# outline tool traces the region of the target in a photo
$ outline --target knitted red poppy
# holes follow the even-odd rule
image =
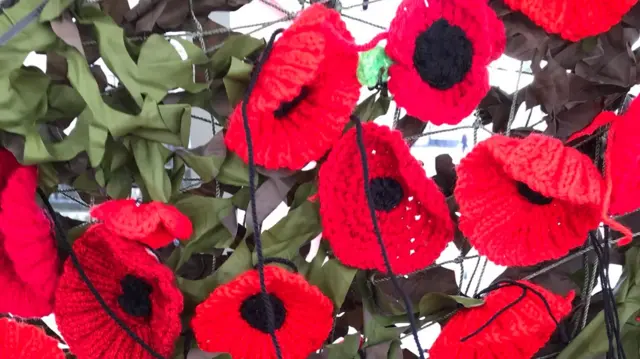
[[[86,274],[110,308],[143,340],[158,353],[166,357],[171,355],[174,349],[174,344],[181,331],[180,313],[183,307],[182,295],[176,286],[172,272],[158,261],[145,247],[138,243],[122,239],[109,230],[105,224],[95,224],[73,243],[73,248]],[[64,271],[57,290],[54,313],[59,329],[72,350],[79,358],[90,359],[149,359],[153,357],[137,343],[105,312],[78,273],[70,258],[64,265]]]
[[[58,346],[58,342],[54,339],[48,336],[40,329],[32,325],[25,324],[14,321],[7,318],[0,318],[0,358],[39,359],[65,359],[64,352]]]
[[[193,229],[189,218],[170,205],[155,201],[141,204],[132,199],[106,201],[90,210],[91,216],[103,222],[108,229],[119,236],[141,242],[155,249],[165,246],[175,239],[187,239],[191,236]]]
[[[404,0],[399,7],[396,15],[390,26],[386,52],[394,62],[389,71],[391,77],[388,86],[398,104],[406,109],[409,115],[439,125],[444,123],[456,124],[472,113],[489,90],[489,81],[487,65],[503,53],[506,41],[504,26],[484,0],[428,0],[428,8],[423,0]]]
[[[454,194],[461,209],[459,228],[480,253],[499,265],[514,266],[529,266],[548,260],[559,258],[583,243],[587,237],[588,231],[596,228],[602,218],[601,209],[604,190],[602,177],[589,158],[572,148],[564,146],[560,140],[545,136],[532,134],[524,139],[512,138],[496,135],[478,144],[461,162],[458,168],[458,179]]]
[[[453,229],[445,199],[433,181],[429,179],[421,165],[411,154],[400,133],[374,123],[365,123],[363,127],[363,135],[370,172],[370,187],[383,240],[395,274],[403,274],[424,268],[435,261],[453,237]],[[384,273],[386,269],[374,231],[363,187],[363,172],[356,140],[355,128],[345,134],[342,139],[333,149],[327,160],[320,169],[319,182],[320,211],[323,228],[323,235],[330,243],[335,256],[345,265],[362,269],[376,269]]]
[[[234,358],[259,358],[264,359],[277,358],[268,327],[267,317],[260,292],[259,276],[257,270],[250,270],[238,276],[230,282],[220,286],[202,303],[196,309],[196,313],[192,321],[192,326],[199,347],[205,351],[229,353]],[[292,273],[275,265],[267,265],[264,269],[265,281],[269,299],[275,314],[275,333],[281,349],[283,359],[295,359],[306,358],[312,353],[320,348],[331,330],[333,322],[333,303],[317,287],[310,285],[300,274]]]
[[[358,99],[360,86],[356,76],[358,54],[353,48],[346,45],[344,40],[354,41],[339,13],[320,4],[315,4],[303,11],[275,44],[258,77],[257,82],[250,96],[247,111],[255,152],[255,163],[269,169],[287,168],[297,170],[302,168],[311,161],[320,159],[339,138]],[[247,146],[242,118],[242,104],[238,104],[229,119],[229,126],[225,138],[226,146],[248,162]],[[335,35],[340,35],[343,39],[338,39]]]
[[[50,221],[35,201],[35,195],[37,183],[37,169],[31,166],[19,166],[11,154],[11,161],[6,158],[0,160],[5,165],[15,169],[2,180],[6,180],[0,194],[0,294],[0,311],[22,317],[40,317],[50,314],[53,309],[54,293],[59,275],[59,261]],[[3,151],[2,158],[8,153]],[[13,160],[15,166],[10,166]]]
[[[429,359],[491,359],[495,358],[530,359],[550,338],[556,328],[556,323],[570,313],[574,296],[573,291],[563,298],[529,282],[518,281],[529,289],[524,289],[518,286],[504,286],[493,291],[485,297],[485,303],[481,306],[458,311],[443,328],[439,336],[429,351]],[[467,339],[465,338],[491,320],[488,326]],[[499,315],[498,312],[517,300],[516,304]],[[541,295],[549,306],[550,312],[541,297],[532,291]],[[522,299],[518,300],[523,294],[524,290],[526,294]]]
[[[504,0],[505,4],[514,10],[522,12],[535,23],[543,28],[546,32],[559,35],[567,40],[576,42],[587,37],[593,36],[607,31],[613,26],[620,22],[623,16],[636,4],[638,0],[529,0]]]

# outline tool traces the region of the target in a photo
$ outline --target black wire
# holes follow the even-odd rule
[[[258,76],[264,63],[270,54],[277,35],[284,31],[283,29],[277,29],[272,35],[263,52],[261,57],[256,64],[251,75],[250,81],[244,96],[241,107],[244,127],[246,137],[248,156],[249,188],[252,218],[257,218],[256,195],[255,181],[256,173],[256,166],[254,160],[253,145],[247,112],[247,105],[251,94],[256,84]],[[265,259],[263,253],[259,220],[253,220],[255,249],[257,254],[257,263],[256,265],[259,277],[261,293],[261,297],[267,316],[267,328],[272,340],[276,353],[278,359],[282,359],[282,352],[275,333],[275,316],[273,307],[266,288],[264,271]]]
[[[285,258],[275,257],[268,257],[264,259],[264,264],[276,263],[281,264],[288,266],[291,270],[297,273],[299,272],[298,268],[294,262]]]
[[[362,126],[359,117],[352,115],[351,119],[355,124],[357,138],[356,138],[359,149],[363,171],[364,189],[376,239],[381,250],[386,269],[389,275],[396,292],[402,297],[407,312],[407,316],[414,339],[421,359],[424,359],[424,351],[421,346],[418,335],[418,331],[414,316],[413,307],[411,301],[407,295],[402,289],[396,277],[393,272],[383,240],[377,220],[369,183],[369,171],[366,153],[366,149],[364,143]]]

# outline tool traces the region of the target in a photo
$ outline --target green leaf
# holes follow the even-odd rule
[[[74,2],[74,0],[49,0],[47,4],[43,9],[41,13],[39,18],[40,22],[45,22],[50,21],[60,16],[64,10],[71,6]]]
[[[369,122],[374,120],[388,112],[390,106],[391,98],[385,93],[374,93],[374,94],[365,99],[362,103],[358,104],[353,114],[357,116],[362,122]]]
[[[330,259],[324,263],[325,255],[316,256],[312,262],[312,265],[307,276],[308,281],[319,288],[325,295],[331,299],[334,304],[334,308],[337,312],[342,305],[349,289],[357,272],[357,269],[344,266],[337,259]],[[318,260],[316,263],[316,257]]]
[[[160,143],[136,138],[131,138],[131,146],[135,161],[139,169],[140,175],[151,198],[151,199],[164,202],[168,202],[170,198],[172,190],[171,182],[166,171],[164,166],[171,152]]]
[[[256,39],[247,35],[230,35],[225,41],[222,47],[215,52],[211,59],[211,68],[215,77],[220,78],[226,75],[231,65],[232,58],[243,59],[263,48],[265,44],[264,40]]]
[[[419,306],[420,316],[429,316],[440,312],[444,310],[448,310],[452,311],[460,307],[469,308],[480,306],[484,304],[483,300],[478,299],[440,293],[427,293],[420,301]]]
[[[317,186],[314,182],[309,182],[303,184],[299,186],[295,193],[294,199],[291,205],[291,209],[295,209],[307,201],[309,197],[316,193],[317,193]]]
[[[340,343],[327,345],[322,349],[327,353],[322,358],[333,359],[354,359],[359,358],[358,351],[360,347],[361,334],[352,334],[344,337],[344,341]]]

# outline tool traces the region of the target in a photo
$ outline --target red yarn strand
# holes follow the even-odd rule
[[[603,223],[615,230],[623,234],[623,238],[618,241],[618,246],[624,246],[630,244],[633,239],[633,232],[628,228],[608,215],[611,199],[613,188],[613,184],[611,172],[611,151],[605,151],[605,192],[602,209],[602,217]],[[610,130],[607,137],[609,146],[613,141],[613,132]]]

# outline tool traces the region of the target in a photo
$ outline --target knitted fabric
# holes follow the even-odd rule
[[[571,147],[566,147],[557,139],[535,134],[519,139],[496,135],[478,144],[461,162],[458,168],[455,194],[461,213],[459,228],[480,253],[499,265],[512,266],[529,266],[548,260],[560,258],[583,243],[587,237],[588,231],[596,228],[601,220],[601,209],[604,190],[602,177],[589,158]]]
[[[607,31],[613,26],[620,22],[623,16],[636,4],[638,0],[520,0],[504,0],[505,4],[514,10],[522,12],[535,23],[543,28],[546,32],[559,35],[567,40],[576,42],[587,37],[594,36]]]
[[[54,293],[58,279],[60,266],[49,219],[35,201],[35,194],[37,183],[37,171],[35,167],[24,167],[15,163],[15,169],[4,179],[4,185],[0,193],[0,294],[0,312],[7,313],[22,317],[40,317],[50,314],[53,309]],[[4,159],[2,164],[9,164],[11,160]]]
[[[229,353],[233,358],[256,359],[266,359],[277,358],[271,338],[266,328],[266,317],[260,294],[259,276],[257,270],[250,270],[240,275],[231,281],[218,287],[206,300],[196,307],[196,313],[192,321],[192,325],[198,345],[203,351]],[[275,314],[275,333],[282,352],[282,359],[297,359],[306,358],[312,353],[321,348],[332,328],[333,303],[316,287],[311,285],[299,274],[293,273],[274,265],[267,265],[264,269],[266,286]]]
[[[397,13],[390,26],[386,50],[389,56],[395,63],[390,68],[390,78],[388,86],[399,106],[404,107],[409,115],[439,125],[444,123],[456,124],[472,113],[489,90],[488,64],[499,57],[504,50],[506,41],[504,26],[484,0],[428,0],[428,8],[423,0],[404,0],[398,8]]]
[[[73,248],[86,274],[110,308],[143,340],[157,352],[166,357],[170,356],[174,349],[174,344],[181,331],[180,314],[183,308],[182,295],[176,286],[172,271],[162,264],[141,244],[123,239],[111,232],[105,224],[95,224],[73,243]],[[57,290],[54,313],[58,327],[74,354],[83,359],[152,359],[151,355],[132,339],[102,308],[81,278],[70,259],[65,262],[64,271]],[[128,279],[133,277],[149,288],[130,288]],[[133,313],[136,303],[139,310]],[[131,298],[136,293],[139,297]],[[149,304],[150,308],[141,307]]]
[[[141,204],[132,199],[108,201],[92,208],[90,212],[91,216],[103,222],[107,228],[115,234],[124,238],[138,241],[156,249],[171,243],[175,239],[187,239],[191,236],[193,229],[189,218],[170,205],[155,201]]]
[[[434,182],[429,179],[420,164],[411,154],[400,133],[373,123],[367,123],[362,125],[370,176],[370,184],[382,236],[394,274],[404,274],[424,268],[434,262],[453,237],[453,229],[445,199]],[[387,272],[374,231],[363,188],[363,175],[356,139],[355,129],[348,131],[334,148],[319,171],[319,186],[320,212],[323,228],[323,235],[329,242],[336,257],[345,265],[362,269],[374,269]]]
[[[254,147],[255,163],[268,169],[290,168],[297,171],[311,161],[320,159],[339,138],[359,97],[359,85],[356,75],[358,55],[355,49],[346,45],[344,40],[354,41],[338,12],[327,8],[320,3],[305,9],[274,45],[269,58],[265,61],[249,100],[247,111]],[[227,147],[248,162],[247,146],[242,118],[242,104],[239,103],[229,119],[229,127],[224,139]]]
[[[58,342],[54,339],[46,335],[41,329],[31,325],[21,323],[5,318],[0,318],[0,358],[39,359],[65,359],[64,352],[58,346]]]
[[[538,350],[544,346],[556,329],[556,325],[542,299],[535,294],[531,290],[527,290],[526,296],[512,307],[497,316],[487,327],[467,340],[460,341],[466,336],[472,333],[495,316],[498,312],[520,297],[525,289],[515,286],[506,286],[491,292],[485,298],[485,303],[481,306],[458,311],[443,328],[439,336],[429,351],[429,359],[531,359]],[[563,298],[529,282],[519,281],[539,293],[545,298],[551,309],[551,313],[558,322],[570,313],[574,296],[573,291]]]
[[[389,78],[388,71],[389,67],[392,63],[391,59],[387,56],[383,47],[378,46],[370,50],[362,53],[361,52],[357,72],[357,76],[360,83],[364,86],[371,88],[375,87],[380,82],[387,83]]]

